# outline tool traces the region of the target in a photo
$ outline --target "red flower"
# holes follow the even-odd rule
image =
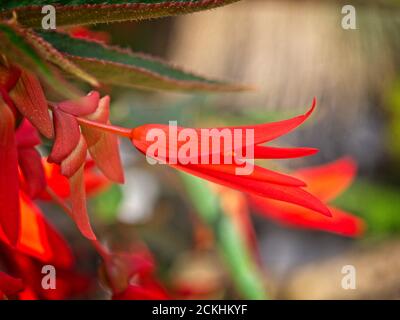
[[[236,170],[245,167],[249,161],[256,159],[270,159],[299,157],[313,154],[318,150],[310,148],[281,149],[268,146],[260,146],[263,144],[279,137],[289,132],[304,122],[311,114],[315,107],[315,98],[312,107],[306,114],[287,120],[271,123],[251,126],[218,128],[219,132],[228,130],[233,137],[236,131],[254,130],[254,138],[250,147],[254,147],[254,159],[243,153],[249,144],[244,135],[241,138],[241,149],[235,149],[234,143],[227,147],[221,144],[220,148],[217,152],[213,151],[205,152],[198,148],[196,158],[200,160],[205,158],[210,160],[216,157],[222,159],[232,157],[239,152],[247,158],[246,162],[239,164],[234,162],[230,165],[223,161],[218,164],[204,164],[203,160],[200,164],[187,161],[194,158],[171,158],[170,153],[171,148],[180,149],[186,142],[179,141],[174,146],[169,142],[171,126],[151,124],[134,128],[131,133],[132,144],[146,156],[150,148],[153,148],[153,142],[148,140],[148,135],[151,130],[155,129],[164,133],[167,143],[164,149],[159,148],[154,156],[157,160],[164,161],[170,166],[210,181],[244,192],[268,198],[296,204],[321,213],[327,216],[331,215],[329,209],[318,199],[303,189],[305,185],[301,180],[255,165],[253,172],[248,175],[236,175]],[[201,146],[203,139],[212,139],[212,137],[205,137],[202,129],[191,129],[196,130],[197,146]],[[179,133],[186,128],[175,127],[175,132]]]
[[[20,213],[19,236],[16,245],[12,245],[0,226],[0,245],[3,244],[1,252],[5,255],[5,263],[13,273],[23,280],[24,285],[19,294],[19,299],[65,299],[84,292],[89,288],[90,279],[74,271],[74,258],[70,248],[63,238],[44,217],[41,211],[24,191],[24,183],[19,195],[20,207]],[[69,194],[69,186],[65,177],[61,176],[59,165],[50,164],[43,158],[42,160],[46,170],[46,185],[53,190],[55,194],[61,198],[66,198]],[[89,194],[94,194],[110,184],[105,177],[94,172],[92,162],[88,162],[85,168],[85,186]],[[44,290],[41,286],[42,277],[41,268],[45,264],[51,264],[57,268],[56,290]],[[46,200],[51,199],[46,192],[38,196]],[[23,179],[22,173],[19,178]]]
[[[49,162],[60,164],[61,170],[61,174],[67,177],[69,181],[70,191],[70,205],[71,209],[67,211],[75,222],[82,235],[91,240],[97,239],[91,227],[86,205],[86,195],[84,181],[85,162],[87,158],[88,151],[99,169],[106,177],[113,181],[122,183],[124,179],[122,165],[120,159],[117,136],[100,130],[85,126],[81,121],[93,121],[98,125],[107,125],[109,122],[109,97],[106,96],[100,99],[100,94],[94,91],[83,97],[73,100],[68,100],[51,105],[53,116],[55,131],[55,141],[51,152],[48,158]]]
[[[277,221],[283,224],[304,228],[321,230],[335,233],[347,236],[358,236],[363,233],[365,226],[363,220],[334,206],[329,205],[328,207],[333,217],[327,217],[315,214],[315,212],[306,208],[287,203],[278,202],[274,200],[259,197],[251,196],[250,202],[259,214]],[[356,164],[350,158],[343,158],[336,161],[323,165],[299,170],[293,173],[293,175],[304,180],[307,184],[306,189],[320,199],[325,203],[329,203],[341,193],[346,190],[353,180],[356,172]]]
[[[0,224],[0,252],[4,255],[6,264],[15,276],[23,280],[24,286],[20,288],[19,299],[35,299],[39,298],[52,299],[63,299],[84,291],[89,285],[89,279],[74,272],[74,257],[67,243],[52,225],[46,220],[38,206],[33,202],[32,198],[40,198],[44,200],[54,199],[45,191],[46,187],[62,200],[70,196],[70,188],[67,178],[61,175],[60,166],[48,163],[45,158],[41,158],[35,147],[41,141],[35,129],[25,118],[14,134],[16,152],[18,156],[17,185],[19,190],[16,195],[18,200],[18,210],[14,212],[17,222],[17,240],[12,242],[6,232],[7,225]],[[93,161],[88,161],[85,166],[84,175],[85,188],[88,194],[92,195],[104,189],[109,185],[109,181],[102,175],[95,172]],[[41,270],[42,264],[51,264],[57,268],[57,290],[44,290],[41,286],[42,275]],[[0,287],[0,291],[7,296],[12,295],[5,289]]]
[[[0,224],[8,240],[13,244],[17,243],[19,228],[19,181],[18,162],[24,174],[35,175],[33,180],[28,179],[31,188],[30,192],[35,193],[43,184],[40,178],[40,169],[38,165],[38,155],[34,147],[40,140],[32,135],[35,130],[27,127],[25,119],[19,127],[25,133],[20,136],[20,142],[15,132],[15,124],[25,117],[31,121],[45,136],[52,137],[53,131],[51,120],[47,108],[47,102],[38,80],[33,74],[27,71],[23,71],[12,65],[8,67],[0,66],[0,166],[1,170],[0,189]]]
[[[71,251],[68,245],[61,235],[47,222],[39,208],[36,206],[28,196],[21,192],[20,197],[21,212],[20,217],[21,221],[19,233],[19,237],[14,249],[23,254],[36,258],[44,263],[48,263],[65,268],[71,267],[74,263],[74,259]],[[0,240],[11,248],[11,245],[1,228],[0,229]]]
[[[5,264],[23,283],[23,290],[18,293],[18,299],[23,300],[48,299],[53,300],[67,299],[84,293],[89,289],[91,281],[90,278],[75,271],[73,266],[68,267],[68,268],[56,267],[55,281],[56,287],[53,289],[47,290],[42,287],[43,276],[42,271],[43,263],[37,259],[8,248],[3,248],[2,252],[5,257]]]

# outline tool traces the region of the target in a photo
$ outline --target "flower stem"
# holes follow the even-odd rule
[[[75,117],[80,125],[82,125],[97,129],[108,132],[113,133],[121,137],[129,138],[130,140],[131,136],[131,129],[129,129],[109,124],[104,124],[89,120],[84,118],[79,117]]]

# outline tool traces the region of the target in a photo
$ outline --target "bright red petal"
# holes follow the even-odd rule
[[[27,196],[22,193],[20,198],[21,200],[21,227],[20,238],[17,247],[19,251],[34,257],[46,263],[50,263],[58,267],[65,268],[69,268],[74,264],[74,259],[71,250],[66,242],[44,218],[40,210]]]
[[[247,126],[212,128],[204,129],[196,128],[197,147],[196,154],[190,156],[194,158],[201,158],[209,156],[216,152],[222,154],[233,153],[237,150],[238,141],[235,141],[236,137],[235,131],[239,130],[242,134],[238,137],[242,140],[239,145],[244,148],[250,145],[255,147],[256,154],[254,158],[282,158],[285,153],[291,158],[307,155],[315,153],[315,149],[303,148],[291,149],[277,149],[270,147],[257,147],[256,145],[270,141],[291,131],[304,122],[311,114],[315,108],[316,101],[314,98],[312,106],[308,112],[303,115],[295,117],[291,119],[265,124]],[[166,138],[166,146],[161,150],[165,153],[167,162],[169,162],[169,151],[172,147],[169,142],[171,131],[176,131],[177,135],[186,128],[155,124],[148,124],[137,127],[132,130],[132,143],[142,152],[146,154],[148,149],[154,142],[148,140],[147,136],[150,130],[161,130],[164,134]],[[224,146],[221,142],[220,150],[216,151],[212,150],[213,138],[219,138],[222,142],[223,132],[227,130],[230,134],[232,145]],[[253,130],[254,134],[254,139],[250,142],[246,140],[246,130]],[[208,145],[210,150],[201,150],[201,144],[208,140]],[[176,149],[178,149],[187,142],[185,141],[177,141]],[[218,133],[220,137],[214,136]]]
[[[57,194],[57,196],[63,199],[67,199],[70,194],[70,188],[68,178],[67,178],[61,174],[61,167],[56,164],[47,162],[46,158],[42,158],[42,162],[45,170],[45,174],[48,187]],[[40,199],[45,200],[51,200],[51,197],[45,192],[40,195]]]
[[[38,261],[26,255],[15,252],[9,252],[9,262],[12,266],[13,270],[20,276],[26,286],[26,290],[21,293],[19,297],[21,299],[26,299],[30,300],[35,299],[40,299],[57,300],[68,299],[77,295],[78,294],[85,294],[89,288],[90,282],[89,278],[78,273],[73,269],[56,268],[56,288],[51,290],[42,288],[42,280],[44,275],[42,273],[43,262]]]
[[[247,175],[239,175],[244,179],[268,182],[269,183],[282,185],[293,186],[305,186],[304,182],[296,178],[267,169],[259,166],[253,165],[253,170],[251,174]],[[244,167],[244,165],[239,166],[231,164],[205,165],[199,164],[193,165],[188,163],[187,167],[194,170],[208,171],[211,172],[213,171],[229,175],[237,175],[237,170]]]
[[[61,174],[61,169],[59,165],[47,162],[45,158],[42,158],[42,162],[44,166],[47,184],[57,195],[59,197],[63,199],[67,199],[70,195],[70,188],[69,183],[67,178]],[[103,191],[110,186],[110,181],[100,173],[96,171],[95,167],[87,166],[85,165],[84,173],[85,191],[88,197],[93,196]],[[42,193],[39,197],[43,200],[51,200],[51,197],[46,193]]]
[[[350,158],[343,158],[336,161],[324,165],[307,168],[299,170],[293,173],[293,175],[305,181],[307,185],[307,190],[323,201],[328,202],[336,197],[345,190],[347,189],[354,179],[357,169],[356,163]]]
[[[188,166],[176,165],[171,165],[171,166],[191,174],[210,181],[219,184],[244,192],[281,201],[293,203],[310,209],[322,213],[323,215],[330,216],[331,214],[328,208],[318,199],[309,193],[298,187],[283,186],[275,184],[248,179],[243,176],[230,175],[201,168],[193,168]]]
[[[255,145],[267,142],[275,139],[283,135],[288,133],[300,125],[311,115],[314,110],[316,106],[316,100],[314,97],[311,108],[305,114],[289,119],[281,121],[268,123],[264,124],[245,126],[231,127],[226,127],[231,130],[238,129],[244,130],[249,129],[254,129],[254,143]],[[218,129],[224,129],[223,127]]]
[[[17,242],[19,229],[19,201],[18,162],[18,158],[14,130],[14,117],[12,112],[0,97],[0,181],[0,225],[12,245]]]
[[[281,148],[266,146],[254,146],[254,159],[283,159],[296,158],[314,155],[318,152],[318,149],[312,148],[303,147],[293,148]]]
[[[354,237],[362,235],[365,229],[365,225],[362,219],[349,213],[333,207],[329,207],[333,217],[327,217],[320,215],[316,215],[314,211],[298,206],[259,197],[250,197],[250,203],[255,208],[257,213],[286,225],[302,228],[313,229],[335,233],[346,236]]]

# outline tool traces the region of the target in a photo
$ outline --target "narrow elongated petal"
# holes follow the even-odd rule
[[[18,158],[14,130],[14,117],[11,111],[0,97],[0,225],[11,244],[15,244],[18,238],[20,221],[19,217],[19,203],[18,162]]]
[[[97,240],[91,226],[86,206],[86,197],[84,181],[84,166],[82,165],[80,169],[69,179],[71,191],[70,198],[71,201],[73,218],[78,228],[85,237],[91,240]]]
[[[238,174],[238,169],[242,169],[247,166],[249,171],[248,175],[243,175],[243,178],[245,178],[285,185],[298,186],[305,186],[304,182],[296,178],[267,169],[250,163],[236,164],[233,158],[230,159],[233,164],[224,164],[224,156],[222,153],[218,159],[220,164],[195,164],[192,162],[188,164],[182,164],[182,159],[177,158],[177,164],[186,165],[194,170],[199,169],[220,172],[227,174],[234,175]],[[151,144],[146,141],[135,139],[132,141],[138,149],[146,155],[148,148]],[[168,154],[168,145],[165,149],[165,156],[155,155],[153,158],[157,160],[164,161],[164,163],[170,163],[170,158]],[[199,151],[197,156],[190,155],[187,157],[191,160],[197,159],[199,163],[201,163],[201,159],[204,155]],[[210,163],[213,159],[211,154],[210,157],[207,157]],[[178,149],[182,144],[178,143]],[[198,146],[200,146],[201,142],[198,142]]]
[[[300,125],[309,118],[315,109],[316,105],[316,100],[314,97],[312,104],[310,108],[305,114],[297,116],[293,118],[285,120],[263,124],[253,125],[248,126],[226,127],[233,132],[234,129],[238,130],[239,129],[243,131],[250,129],[254,130],[254,145],[264,143],[275,139],[279,137],[288,133]],[[243,144],[246,145],[245,140]],[[224,129],[223,127],[218,129]]]
[[[282,148],[267,146],[254,146],[254,159],[283,159],[296,158],[314,155],[318,152],[318,149],[312,148],[303,147],[295,148]]]
[[[350,158],[346,157],[324,165],[301,169],[293,173],[294,176],[304,180],[307,184],[307,190],[318,197],[323,201],[327,202],[335,198],[346,189],[347,189],[354,179],[357,169],[356,163]]]
[[[250,199],[250,204],[255,208],[255,212],[263,216],[274,220],[282,224],[296,227],[319,230],[335,233],[346,236],[354,237],[362,234],[365,228],[364,222],[358,217],[337,208],[329,207],[333,217],[327,217],[320,215],[316,215],[314,211],[298,206],[287,203],[278,202],[274,200],[251,196]]]
[[[259,166],[253,165],[253,172],[248,175],[240,175],[244,179],[268,182],[275,184],[293,186],[305,186],[304,182],[296,178],[283,174],[264,168]],[[222,173],[228,175],[237,175],[237,170],[244,167],[244,165],[225,164],[207,165],[198,164],[194,165],[189,164],[188,167],[194,170],[198,169],[204,171],[217,172]]]
[[[205,170],[198,168],[194,169],[187,166],[177,165],[171,165],[171,166],[191,174],[215,183],[219,184],[244,192],[281,201],[293,203],[313,210],[327,216],[331,216],[329,209],[318,199],[304,190],[298,187],[283,186],[264,182],[246,179],[242,176],[227,175],[223,173]]]
[[[10,93],[11,97],[19,111],[27,118],[31,121],[31,122],[42,134],[48,138],[53,138],[53,124],[49,114],[47,101],[39,81],[33,73],[23,70],[19,79],[16,85]]]
[[[216,153],[224,154],[228,152],[234,153],[238,148],[244,148],[248,146],[254,146],[257,151],[257,158],[266,158],[267,151],[271,152],[273,157],[279,154],[279,150],[275,150],[271,147],[258,147],[256,145],[270,141],[283,135],[289,132],[297,127],[301,124],[311,115],[315,108],[316,104],[315,98],[309,111],[303,115],[298,116],[291,119],[269,123],[256,125],[232,127],[208,128],[203,129],[199,128],[195,129],[197,137],[197,143],[198,147],[195,157],[202,157]],[[170,147],[168,143],[171,130],[175,130],[178,136],[185,128],[156,124],[148,124],[132,129],[132,142],[139,150],[146,154],[147,150],[155,141],[148,141],[148,136],[151,130],[157,130],[164,133],[166,138],[167,143],[163,151],[168,155],[168,151]],[[225,146],[222,142],[219,150],[212,150],[213,142],[214,139],[220,139],[220,143],[223,138],[223,132],[228,132],[233,142],[230,146]],[[307,156],[315,150],[303,150],[293,151],[286,150],[290,157],[298,156],[304,152]],[[247,130],[252,130],[255,138],[250,141],[246,141]],[[209,150],[202,150],[201,144],[208,140]],[[178,141],[176,147],[179,148],[187,142],[185,141]],[[237,138],[238,132],[242,134]],[[240,138],[242,141],[235,141]]]
[[[49,156],[49,161],[59,163],[63,160],[75,149],[79,142],[80,138],[80,132],[79,127],[77,121],[74,116],[68,114],[54,107],[53,114],[55,125],[55,141],[50,155]]]

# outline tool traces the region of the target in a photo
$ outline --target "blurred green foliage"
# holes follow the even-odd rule
[[[400,79],[397,79],[393,84],[388,94],[387,101],[386,105],[387,105],[389,116],[389,124],[388,131],[389,129],[388,145],[388,149],[395,160],[400,161]]]
[[[114,184],[105,191],[95,197],[93,200],[94,211],[101,220],[106,223],[115,223],[118,210],[121,204],[123,199],[123,195],[122,190],[120,185]]]
[[[365,219],[367,226],[367,236],[379,236],[400,233],[400,188],[360,179],[353,184],[345,193],[335,200],[335,205],[340,207],[360,216]]]
[[[188,194],[197,212],[201,217],[214,231],[217,246],[220,250],[222,256],[225,260],[230,271],[236,288],[241,296],[247,299],[266,299],[266,293],[262,271],[255,261],[250,249],[246,244],[244,239],[245,235],[241,234],[230,217],[230,215],[222,210],[219,199],[216,194],[212,191],[208,182],[182,172],[181,176],[187,189]]]

